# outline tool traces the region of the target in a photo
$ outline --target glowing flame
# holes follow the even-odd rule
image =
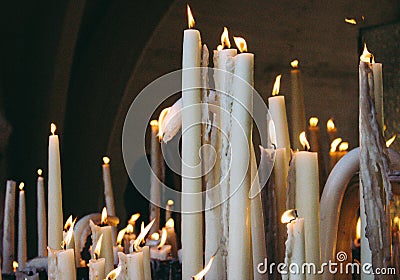
[[[330,118],[327,122],[327,131],[330,132],[335,131],[336,129],[333,119],[334,118]]]
[[[158,128],[158,135],[159,141],[161,141],[164,135],[163,124],[163,122],[166,116],[170,110],[170,107],[163,109],[160,114],[158,120],[159,127]]]
[[[128,234],[132,234],[134,232],[134,228],[132,224],[128,224],[126,228],[126,233]]]
[[[19,266],[17,261],[13,261],[13,271],[16,272],[18,267]]]
[[[298,67],[299,62],[296,58],[295,60],[291,61],[291,63],[290,63],[292,68],[297,69]]]
[[[281,217],[281,223],[285,224],[289,223],[293,221],[297,218],[298,218],[297,211],[296,209],[291,209],[284,212]]]
[[[169,218],[165,225],[166,227],[170,228],[174,228],[174,221],[171,217],[170,220]]]
[[[366,43],[365,45],[364,43],[364,47],[362,55],[360,57],[360,61],[370,63],[374,63],[374,58],[373,54],[368,51]]]
[[[73,227],[76,221],[76,220],[75,218],[74,222],[71,214],[65,223],[64,228],[65,231],[68,231],[71,227],[71,226]]]
[[[131,224],[135,224],[136,222],[139,218],[140,217],[140,213],[135,213],[137,214],[133,214],[129,220],[128,223]]]
[[[356,239],[360,239],[361,237],[361,221],[360,216],[357,221],[356,228]]]
[[[223,46],[222,45],[218,45],[217,47],[217,51],[219,51],[223,50]]]
[[[311,127],[317,127],[319,120],[317,117],[312,117],[309,119],[309,123]]]
[[[103,156],[103,163],[105,164],[109,164],[110,162],[110,158],[105,156],[104,158]]]
[[[107,210],[105,206],[102,211],[101,218],[101,224],[104,225],[107,223]]]
[[[123,229],[121,229],[118,233],[116,243],[117,245],[121,245],[122,241],[124,236],[127,231],[127,227]]]
[[[395,226],[399,226],[400,220],[400,218],[397,216],[395,216],[393,220],[393,222]]]
[[[170,200],[167,201],[167,205],[172,206],[174,205],[174,201],[170,199]]]
[[[241,53],[243,52],[247,52],[247,44],[244,38],[238,37],[233,37],[234,39],[235,44]]]
[[[56,125],[53,123],[51,123],[50,129],[53,136],[55,133],[56,129]]]
[[[187,10],[188,22],[188,26],[189,28],[193,28],[195,24],[195,21],[189,5],[187,5]]]
[[[22,191],[24,188],[24,184],[22,181],[19,185],[19,189]]]
[[[102,243],[103,235],[102,233],[97,241],[95,248],[93,253],[94,259],[98,259],[98,258],[100,255]]]
[[[117,278],[121,272],[122,268],[122,266],[118,266],[117,268],[111,271],[110,272],[106,277],[106,280],[113,280],[117,279]]]
[[[154,232],[150,237],[150,239],[155,240],[159,240],[160,238],[160,234],[158,232]]]
[[[231,46],[230,40],[229,39],[229,35],[227,27],[224,27],[224,30],[221,36],[221,43],[222,49],[226,47],[226,48],[230,48]]]
[[[350,24],[355,25],[357,24],[357,21],[355,19],[351,18],[345,18],[344,20],[345,22]]]
[[[144,231],[145,226],[144,228],[144,222],[142,220],[141,227],[141,231]]]
[[[38,169],[37,172],[38,176],[42,176],[42,169]]]
[[[397,136],[395,133],[391,138],[386,141],[386,147],[388,147],[388,149],[395,140]]]
[[[162,248],[162,246],[164,246],[166,242],[167,238],[167,232],[166,228],[163,228],[162,231],[161,239],[159,244],[158,247],[158,248]]]
[[[66,248],[70,243],[72,239],[73,235],[73,227],[70,227],[62,243],[63,243],[63,249],[67,249]]]
[[[138,252],[142,251],[142,248],[140,246],[140,245],[143,241],[150,230],[155,221],[155,219],[153,219],[146,227],[142,229],[140,233],[136,239],[133,243],[133,248],[134,248],[136,252]]]
[[[211,268],[213,261],[215,257],[216,256],[212,256],[207,264],[204,268],[203,270],[202,270],[197,274],[193,276],[192,277],[193,280],[199,280],[203,279],[203,278],[208,272]]]
[[[338,146],[339,151],[343,152],[348,150],[349,144],[348,142],[342,142],[339,146],[339,148]]]
[[[274,96],[279,94],[280,87],[280,83],[282,75],[281,74],[277,76],[275,80],[272,92],[272,96]]]
[[[305,148],[303,149],[309,150],[310,148],[310,146],[308,140],[307,140],[305,131],[304,131],[300,133],[299,138],[301,145]]]
[[[336,152],[337,148],[342,141],[342,138],[338,138],[334,139],[331,143],[330,148],[330,152]]]

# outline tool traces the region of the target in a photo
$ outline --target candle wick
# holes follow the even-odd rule
[[[99,257],[97,253],[94,253],[94,257],[93,255],[94,260],[98,260],[98,256]]]

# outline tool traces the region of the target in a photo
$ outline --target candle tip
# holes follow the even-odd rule
[[[37,172],[38,176],[42,176],[42,169],[38,169]]]
[[[102,210],[101,217],[101,225],[105,225],[107,222],[107,218],[108,214],[107,216],[107,210],[105,206]]]
[[[272,92],[272,96],[275,96],[279,94],[280,88],[281,79],[282,75],[280,73],[275,79],[275,80]]]
[[[55,133],[56,129],[56,125],[53,123],[51,123],[50,129],[53,136]]]
[[[241,53],[246,52],[247,52],[247,44],[244,38],[240,37],[233,37],[234,39],[235,44]]]
[[[110,162],[110,158],[106,156],[104,157],[103,158],[103,163],[105,164],[109,164]]]
[[[319,119],[316,117],[312,117],[309,119],[309,123],[311,127],[317,127],[318,125]]]
[[[24,188],[24,182],[21,182],[19,185],[19,189],[22,191]]]
[[[290,63],[292,68],[295,69],[297,69],[299,64],[299,62],[296,58],[295,60],[291,61],[291,63]]]
[[[310,149],[310,145],[306,137],[306,132],[304,131],[300,133],[299,138],[300,142],[304,148],[304,149],[308,150]]]
[[[218,46],[217,49],[219,51],[225,48],[225,47],[230,49],[231,45],[229,38],[229,35],[227,27],[224,27],[223,33],[221,35],[221,45]]]
[[[171,206],[174,205],[174,201],[170,199],[167,201],[167,205]]]
[[[187,5],[187,11],[188,21],[188,25],[189,29],[193,28],[195,24],[195,21],[189,5],[188,3]]]
[[[335,124],[333,118],[330,118],[327,122],[327,128],[328,132],[331,132],[335,130],[336,129]]]

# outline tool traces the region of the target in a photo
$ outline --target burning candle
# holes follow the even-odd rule
[[[333,118],[331,118],[327,121],[326,128],[327,126],[327,131],[329,138],[329,142],[331,143],[336,137],[337,129],[334,122]]]
[[[56,250],[48,247],[48,279],[53,280],[63,279],[68,280],[76,280],[76,271],[75,264],[74,249],[66,249],[73,235],[73,228],[71,227],[68,232],[61,244],[62,246],[62,250]]]
[[[246,279],[252,271],[250,250],[251,246],[250,239],[250,206],[249,193],[251,184],[250,163],[250,145],[252,130],[252,120],[251,115],[253,104],[253,88],[254,54],[247,52],[246,41],[242,38],[234,37],[235,43],[241,52],[235,58],[235,65],[233,83],[232,87],[233,91],[232,119],[237,123],[232,123],[231,134],[231,159],[230,182],[229,217],[229,230],[231,234],[229,235],[228,256],[228,278]]]
[[[124,251],[125,253],[129,253],[129,249],[132,239],[133,241],[136,237],[136,235],[134,233],[134,226],[132,224],[128,224],[126,228],[126,230],[123,238],[124,240]]]
[[[282,274],[282,280],[295,279],[306,279],[305,275],[301,273],[292,273],[289,271],[295,271],[294,268],[298,268],[301,270],[305,261],[305,247],[304,224],[304,218],[298,218],[296,210],[288,210],[283,213],[281,220],[282,224],[287,224],[287,240],[285,244],[286,245],[285,262],[288,270],[288,274]]]
[[[170,200],[167,201],[165,215],[165,220],[167,221],[172,217],[172,213],[174,208],[174,201],[170,199]]]
[[[195,273],[201,269],[203,264],[203,226],[201,208],[202,210],[202,201],[201,194],[202,190],[201,167],[199,155],[201,144],[201,121],[202,121],[200,104],[201,102],[201,74],[200,67],[202,46],[201,41],[200,32],[194,29],[194,20],[191,12],[189,6],[187,6],[189,28],[184,31],[183,43],[182,72],[182,101],[183,105],[182,118],[182,206],[182,248],[183,252],[182,267],[182,279],[188,279]]]
[[[163,171],[162,162],[162,156],[161,147],[159,139],[159,125],[157,120],[153,120],[150,122],[151,130],[151,153],[150,151],[151,162],[150,187],[150,220],[156,219],[151,231],[152,232],[157,231],[160,227],[160,210],[159,206],[161,202],[161,188],[162,184],[161,179]]]
[[[319,219],[320,215],[319,194],[318,162],[317,152],[300,151],[295,153],[294,160],[296,171],[296,192],[295,203],[299,216],[304,217],[305,247],[305,259],[307,263],[312,263],[319,267],[320,263],[320,236]],[[302,143],[303,147],[309,149],[310,147],[305,135],[305,131],[300,134],[300,142]],[[314,279],[319,279],[319,275],[313,275]]]
[[[5,274],[10,274],[13,272],[14,250],[15,226],[15,200],[16,182],[8,179],[6,184],[5,205],[4,211],[3,234],[2,271]]]
[[[55,135],[56,127],[52,122],[51,127],[51,131],[52,135],[49,136],[48,159],[48,208],[52,211],[48,211],[48,246],[51,248],[58,248],[61,243],[63,239],[63,221],[62,198],[61,175],[60,153],[59,148],[59,140],[58,135]]]
[[[103,173],[104,193],[106,207],[108,210],[108,215],[111,216],[116,216],[115,205],[114,196],[113,192],[111,175],[110,166],[110,158],[105,156],[104,158],[103,156],[103,162],[102,169]],[[116,241],[117,231],[116,227],[112,227],[112,232],[113,242],[115,243]]]
[[[334,169],[333,168],[340,159],[346,154],[347,154],[348,146],[349,145],[348,142],[342,142],[342,138],[337,138],[332,141],[329,154],[330,158],[330,170]]]
[[[38,168],[37,172],[38,176],[37,181],[37,215],[38,237],[38,256],[47,256],[47,226],[46,207],[44,187],[44,179],[42,176],[42,170]]]
[[[167,245],[165,244],[167,240],[167,231],[165,227],[162,229],[162,233],[159,245],[155,247],[150,248],[150,257],[153,259],[157,259],[163,261],[167,260],[170,257],[172,245]]]
[[[178,251],[177,239],[174,226],[174,221],[171,217],[166,223],[165,226],[167,233],[167,237],[166,244],[167,244],[171,245],[172,249],[172,257],[175,259],[179,258],[178,257],[177,249]]]
[[[26,204],[24,187],[24,183],[22,181],[19,186],[20,192],[19,191],[19,196],[18,227],[18,259],[19,269],[21,269],[25,268],[26,263],[27,259],[27,247],[26,224]]]
[[[105,259],[105,273],[108,274],[114,267],[113,243],[112,240],[112,227],[107,225],[107,211],[104,206],[101,217],[101,222],[100,226],[95,225],[91,219],[90,222],[90,226],[92,233],[92,242],[94,249],[99,241],[100,236],[103,236],[101,242],[101,249],[99,257]]]
[[[304,97],[301,77],[301,73],[298,66],[299,63],[298,60],[293,60],[291,63],[292,68],[291,71],[291,97],[290,118],[292,141],[294,149],[301,149],[301,144],[300,146],[296,138],[300,133],[306,129],[306,121],[305,114]]]
[[[114,265],[118,265],[118,252],[124,252],[124,247],[122,247],[122,241],[127,230],[127,228],[123,228],[125,229],[120,230],[117,236],[116,245],[114,246],[113,247],[114,261]]]
[[[103,258],[99,258],[100,255],[102,242],[103,235],[102,233],[97,241],[95,248],[93,252],[92,259],[89,260],[89,279],[92,280],[97,280],[104,279],[105,275],[105,259]]]
[[[73,221],[72,215],[70,215],[66,222],[64,226],[63,237],[65,240],[65,236],[69,233],[68,232],[72,227],[73,229],[76,222],[76,217]],[[75,247],[75,242],[74,235],[72,235],[71,239],[67,246],[67,249],[74,249]]]
[[[309,120],[309,126],[308,128],[310,140],[310,151],[319,153],[319,146],[320,140],[318,123],[319,121],[317,117],[311,117]]]

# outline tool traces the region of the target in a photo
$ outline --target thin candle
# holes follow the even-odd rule
[[[18,218],[19,216],[18,223],[18,259],[19,269],[21,269],[25,268],[25,266],[27,259],[27,246],[26,223],[26,204],[25,197],[24,184],[22,181],[19,186],[19,205]]]
[[[45,198],[44,183],[44,179],[42,176],[42,169],[38,169],[37,172],[38,176],[37,181],[37,215],[38,237],[38,256],[47,256],[47,226],[46,205]]]

